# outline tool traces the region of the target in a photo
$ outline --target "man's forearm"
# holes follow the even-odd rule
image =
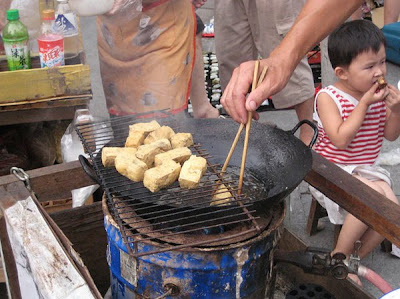
[[[325,37],[340,24],[346,20],[361,4],[363,0],[308,0],[296,20],[290,31],[278,47],[272,52],[271,56],[278,54],[282,57],[290,57],[291,66],[293,70],[306,53]]]

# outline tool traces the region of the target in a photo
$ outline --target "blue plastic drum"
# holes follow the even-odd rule
[[[169,286],[174,286],[178,294],[167,298],[216,298],[220,299],[227,298],[263,298],[267,287],[274,283],[271,281],[272,269],[271,264],[273,251],[280,237],[283,228],[282,224],[285,212],[284,205],[278,206],[282,209],[281,213],[276,213],[268,229],[250,240],[240,243],[219,247],[172,251],[144,256],[136,258],[129,255],[117,225],[110,214],[105,203],[103,201],[104,223],[108,238],[107,259],[110,269],[112,294],[114,299],[147,297],[154,298],[164,295]],[[147,252],[161,247],[154,243],[135,242],[136,252]]]

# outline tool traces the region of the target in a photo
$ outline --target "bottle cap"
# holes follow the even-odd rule
[[[52,9],[46,9],[42,11],[42,19],[45,20],[55,20],[55,11]]]
[[[7,10],[7,20],[11,21],[16,20],[20,19],[19,18],[19,13],[18,9],[9,9],[11,10]]]

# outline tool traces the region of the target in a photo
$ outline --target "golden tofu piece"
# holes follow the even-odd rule
[[[213,197],[213,199],[210,204],[210,206],[226,204],[230,202],[232,200],[233,196],[232,194],[224,184],[220,184],[222,185],[219,185]]]
[[[101,155],[102,159],[102,164],[103,162],[104,167],[111,167],[115,165],[115,159],[117,155],[124,152],[128,155],[135,156],[135,154],[137,150],[136,148],[114,147],[103,147]]]
[[[168,126],[163,126],[153,131],[145,138],[144,143],[144,144],[148,144],[160,139],[170,139],[175,133],[172,128],[171,128]]]
[[[136,148],[143,144],[147,134],[145,131],[132,131],[134,130],[130,131],[125,143],[125,147],[134,147]]]
[[[140,160],[135,157],[135,158],[130,160],[130,162],[126,168],[127,175],[126,176],[130,179],[135,182],[138,182],[143,180],[145,171],[148,169],[146,163]]]
[[[181,172],[179,176],[179,183],[181,188],[192,189],[197,187],[202,177],[206,171],[207,167],[207,162],[205,158],[193,155],[183,164]]]
[[[156,155],[154,161],[155,166],[159,166],[160,165],[167,160],[173,160],[178,163],[182,164],[184,162],[189,159],[192,154],[191,150],[189,148],[185,147],[181,147],[179,148],[173,149],[169,151],[162,153]]]
[[[148,168],[152,168],[154,161],[154,159],[156,155],[169,150],[171,149],[171,145],[168,139],[161,139],[152,143],[144,145],[139,146],[137,151],[136,153],[136,157],[141,160],[147,164]]]
[[[157,121],[154,120],[150,122],[146,122],[136,123],[129,126],[129,131],[142,131],[148,134],[149,133],[161,127]]]
[[[181,164],[177,163],[172,160],[167,160],[162,165],[149,169],[145,172],[143,182],[144,186],[152,192],[156,192],[163,188],[167,187],[174,183],[177,179],[179,175],[181,168]]]
[[[385,88],[387,85],[387,83],[384,77],[385,76],[380,76],[378,79],[378,88],[381,89]]]
[[[193,145],[193,138],[191,133],[177,133],[171,137],[171,142],[172,148],[184,147],[188,147],[192,145]]]
[[[118,172],[123,175],[126,176],[128,175],[127,168],[133,161],[137,159],[135,155],[135,154],[130,153],[127,151],[123,151],[116,156],[115,161],[115,167]]]

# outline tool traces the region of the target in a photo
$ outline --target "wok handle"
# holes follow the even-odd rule
[[[294,134],[303,124],[307,124],[308,125],[312,128],[314,132],[313,137],[309,145],[308,146],[310,149],[314,145],[317,139],[318,135],[318,129],[316,125],[312,122],[308,120],[300,120],[297,125],[291,130],[291,132],[294,136]]]
[[[86,174],[96,183],[100,185],[100,183],[98,178],[96,175],[92,165],[90,163],[87,158],[82,155],[78,155],[80,156],[78,157],[82,167]]]

